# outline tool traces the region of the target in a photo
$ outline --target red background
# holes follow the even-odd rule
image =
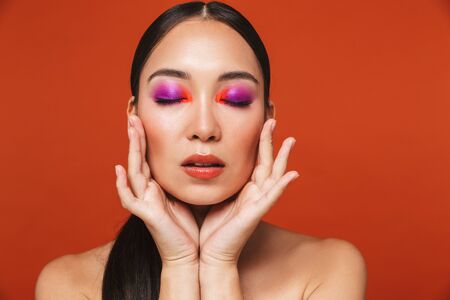
[[[299,170],[302,176],[294,182],[264,219],[277,225],[310,235],[345,239],[357,246],[365,257],[368,269],[367,299],[450,299],[450,293],[450,119],[450,2],[429,0],[317,1],[296,1],[226,1],[250,19],[264,41],[271,60],[273,82],[271,96],[276,105],[275,151],[286,136],[294,136],[297,140],[287,168]],[[129,76],[132,57],[141,34],[158,15],[178,1],[91,1],[4,1],[0,2],[0,61],[2,104],[0,123],[1,137],[1,212],[0,299],[32,299],[38,273],[48,261],[64,254],[81,252],[112,240],[128,214],[121,206],[115,190],[114,163],[126,165],[128,146],[126,127],[126,104],[130,95]]]

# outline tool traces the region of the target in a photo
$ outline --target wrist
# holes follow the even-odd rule
[[[198,260],[178,261],[162,261],[162,269],[173,270],[198,270],[200,264]]]
[[[200,261],[198,265],[199,266],[199,270],[211,271],[211,272],[215,271],[226,270],[233,270],[237,269],[237,262],[233,261]]]
[[[239,254],[235,255],[231,255],[231,253],[228,255],[219,255],[214,253],[210,253],[206,251],[201,251],[199,257],[199,263],[200,267],[209,268],[231,268],[236,267],[239,259]]]
[[[171,264],[163,263],[161,274],[160,292],[159,299],[169,300],[170,299],[178,299],[195,300],[200,299],[200,292],[199,277],[198,264],[193,263],[187,264]]]
[[[179,264],[177,265],[165,265],[163,264],[161,272],[161,280],[165,279],[170,281],[183,282],[187,283],[189,281],[193,281],[198,282],[199,276],[199,266],[194,264],[184,265]]]
[[[199,269],[199,278],[198,278],[200,285],[201,299],[243,299],[242,292],[240,286],[240,278],[237,265],[235,264],[225,263],[227,264],[215,265],[200,264]]]
[[[238,269],[237,264],[225,262],[224,263],[208,264],[204,263],[200,263],[198,268],[200,276],[200,281],[205,281],[208,279],[220,278],[229,277],[233,277],[238,276]]]
[[[238,258],[231,257],[221,258],[215,257],[217,256],[206,255],[202,253],[204,255],[200,255],[199,260],[199,267],[205,269],[232,269],[237,267],[238,262]]]

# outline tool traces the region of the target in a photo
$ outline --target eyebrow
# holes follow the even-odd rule
[[[174,77],[187,80],[191,79],[191,75],[186,72],[174,69],[163,68],[158,70],[153,73],[148,77],[147,82],[150,82],[154,78],[158,76],[167,76]],[[232,71],[223,73],[219,76],[217,81],[224,81],[234,79],[243,79],[250,80],[259,85],[259,81],[251,73],[244,71]]]

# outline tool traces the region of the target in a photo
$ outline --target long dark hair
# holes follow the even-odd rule
[[[162,266],[161,258],[153,238],[142,220],[132,213],[126,223],[122,226],[111,249],[104,271],[102,289],[102,299],[106,300],[149,299],[158,299]],[[265,110],[269,105],[270,69],[268,55],[263,43],[258,34],[248,20],[241,14],[229,5],[217,1],[209,2],[194,1],[176,5],[165,11],[150,25],[141,38],[134,55],[131,71],[131,91],[136,105],[138,100],[139,80],[142,69],[152,50],[165,34],[176,25],[190,18],[199,18],[215,20],[226,24],[238,32],[246,41],[253,50],[261,68],[264,82],[264,104]]]

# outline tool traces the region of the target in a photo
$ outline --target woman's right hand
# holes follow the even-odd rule
[[[151,178],[150,169],[145,157],[146,149],[146,141],[145,132],[140,118],[134,114],[129,114],[128,134],[129,138],[128,175],[132,190],[127,185],[127,171],[120,165],[116,165],[116,187],[123,207],[142,220],[150,232],[157,246],[164,266],[183,265],[189,265],[198,263],[199,235],[199,229],[191,210],[184,203],[168,199],[165,193],[157,182]]]

